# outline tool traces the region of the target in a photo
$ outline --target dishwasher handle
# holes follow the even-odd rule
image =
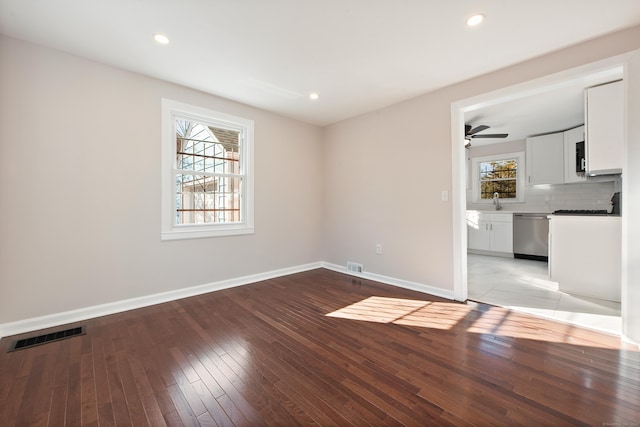
[[[537,216],[521,214],[514,214],[514,217],[530,219],[542,220],[546,220],[548,218],[545,216]]]

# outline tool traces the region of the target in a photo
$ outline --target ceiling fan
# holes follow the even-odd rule
[[[489,126],[483,125],[479,125],[474,128],[471,125],[465,124],[465,148],[471,147],[471,138],[505,138],[509,135],[504,133],[498,134],[486,134],[478,135],[478,133],[490,128]]]

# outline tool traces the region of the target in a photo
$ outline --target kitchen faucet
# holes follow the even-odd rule
[[[495,205],[495,209],[497,210],[501,210],[502,208],[501,204],[500,203],[499,194],[498,192],[494,192],[493,197],[493,204]]]

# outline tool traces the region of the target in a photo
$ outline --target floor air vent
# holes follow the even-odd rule
[[[50,333],[33,337],[17,340],[10,348],[9,352],[28,348],[44,344],[55,341],[66,339],[71,337],[85,334],[85,326],[84,326],[74,328]]]
[[[363,270],[363,265],[361,264],[356,263],[347,261],[347,271],[352,272],[361,273]]]

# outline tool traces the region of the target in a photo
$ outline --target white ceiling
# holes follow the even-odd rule
[[[0,33],[249,104],[317,125],[325,125],[367,112],[611,32],[640,24],[640,0],[455,0],[46,0],[0,0]],[[472,119],[498,128],[500,120],[514,129],[515,117],[495,117],[496,111]],[[475,13],[484,13],[487,20],[480,26],[472,29],[465,27],[465,19]],[[171,40],[170,45],[160,46],[152,40],[152,33],[165,33]],[[309,101],[308,93],[319,92],[319,100]]]

